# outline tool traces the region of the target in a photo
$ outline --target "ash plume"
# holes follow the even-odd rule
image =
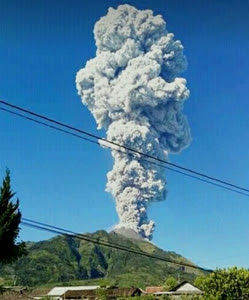
[[[106,129],[107,140],[165,160],[169,153],[177,153],[190,144],[191,139],[189,126],[186,117],[182,114],[184,102],[189,96],[189,91],[186,86],[186,79],[177,76],[186,69],[187,63],[183,51],[183,47],[180,41],[174,39],[174,35],[167,31],[165,22],[161,15],[154,16],[151,10],[139,10],[129,5],[120,5],[117,9],[109,8],[107,15],[103,17],[95,24],[94,33],[97,48],[96,57],[88,61],[84,67],[77,73],[76,82],[78,93],[81,97],[83,102],[94,116],[99,129]],[[112,170],[108,172],[106,190],[114,196],[120,223],[115,228],[125,228],[134,231],[146,240],[151,240],[155,225],[153,221],[148,219],[147,212],[148,205],[152,202],[164,200],[166,196],[166,186],[165,169],[157,165],[152,164],[133,155],[121,148],[122,152],[113,149],[111,152],[114,159],[114,165]]]

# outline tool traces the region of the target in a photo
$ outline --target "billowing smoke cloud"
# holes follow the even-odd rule
[[[187,66],[181,42],[174,40],[174,35],[167,32],[166,24],[160,15],[154,16],[151,10],[140,11],[130,5],[120,5],[117,9],[109,8],[108,14],[100,19],[95,25],[94,30],[97,49],[96,57],[88,61],[83,69],[77,73],[76,81],[78,92],[83,102],[92,113],[98,125],[98,129],[106,128],[108,140],[162,159],[167,159],[169,153],[179,152],[190,143],[190,130],[186,118],[182,113],[184,101],[188,98],[189,92],[184,78],[177,77]],[[164,200],[166,193],[165,169],[130,155],[122,148],[123,152],[112,150],[114,164],[113,168],[107,175],[108,180],[106,190],[114,196],[120,221],[116,228],[122,227],[133,230],[145,239],[150,240],[154,229],[154,222],[147,218],[147,208],[150,202]]]

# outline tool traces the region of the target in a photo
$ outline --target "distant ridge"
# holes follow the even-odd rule
[[[202,274],[201,271],[190,268],[182,268],[177,265],[169,264],[165,262],[144,256],[115,249],[70,237],[62,236],[57,236],[51,239],[35,243],[27,242],[28,255],[20,259],[12,265],[4,266],[0,266],[0,276],[6,280],[13,280],[13,273],[16,277],[16,285],[22,285],[33,286],[56,283],[85,284],[89,284],[93,285],[105,283],[118,285],[122,287],[134,286],[143,287],[150,285],[155,285],[163,283],[168,276],[181,277],[181,280],[187,280],[191,281],[198,275]],[[124,231],[112,232],[98,231],[92,234],[87,234],[88,236],[103,242],[121,245],[135,250],[178,262],[191,264],[191,262],[182,256],[174,252],[164,251],[151,243],[143,240],[131,230],[124,232],[132,237],[128,238],[123,235]]]

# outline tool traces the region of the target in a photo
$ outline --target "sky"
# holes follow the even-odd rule
[[[105,133],[96,129],[96,124],[91,114],[82,104],[75,87],[76,72],[91,58],[95,57],[96,49],[93,33],[94,23],[107,13],[108,8],[128,3],[139,9],[152,9],[155,14],[161,14],[167,23],[168,31],[175,33],[175,38],[182,41],[188,61],[188,69],[181,75],[186,78],[191,94],[185,105],[184,111],[188,118],[192,133],[192,144],[179,154],[170,156],[170,162],[249,188],[249,116],[248,112],[249,90],[249,5],[248,1],[174,0],[151,1],[147,0],[124,1],[110,0],[103,1],[63,0],[0,0],[1,11],[0,28],[0,99],[36,112],[104,137]],[[20,207],[23,217],[61,227],[77,232],[93,232],[100,229],[111,230],[118,221],[113,197],[105,192],[106,174],[112,167],[112,157],[108,150],[16,117],[0,111],[0,178],[4,177],[6,166],[11,170],[12,187],[20,201]],[[162,249],[178,252],[199,265],[209,268],[238,266],[249,268],[249,198],[169,171],[167,176],[168,195],[166,201],[150,205],[148,216],[156,222],[153,242]],[[50,238],[52,234],[21,226],[20,239],[35,241]]]

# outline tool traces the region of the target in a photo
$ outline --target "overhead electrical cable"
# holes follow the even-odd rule
[[[143,157],[137,156],[135,158],[139,161],[145,161],[150,163],[161,167],[171,171],[200,181],[206,183],[234,192],[245,196],[249,197],[249,194],[240,191],[235,189],[230,188],[226,186],[198,177],[184,172],[179,170],[174,169],[150,160]],[[89,138],[83,137],[78,134],[73,133],[68,131],[46,123],[21,114],[10,110],[9,109],[1,108],[0,106],[0,110],[4,111],[17,116],[39,124],[50,128],[69,135],[85,140],[85,141],[93,143],[99,146],[102,146],[99,142],[92,140]],[[108,145],[104,146],[110,148],[110,149],[125,154],[133,156],[137,155],[134,153],[125,152],[119,149],[114,149]]]
[[[11,114],[25,119],[36,123],[50,128],[56,130],[70,135],[84,140],[98,145],[99,146],[101,145],[96,141],[89,138],[88,138],[81,136],[78,134],[73,133],[60,128],[46,123],[35,119],[10,110],[3,108],[0,107],[0,110],[4,111]]]
[[[76,238],[82,240],[102,246],[124,251],[131,253],[166,262],[167,263],[178,265],[182,267],[186,267],[201,270],[199,271],[209,272],[207,273],[213,272],[213,270],[200,267],[189,263],[185,263],[172,260],[156,255],[151,254],[141,251],[137,250],[137,249],[124,246],[119,244],[107,242],[102,240],[91,237],[87,235],[81,234],[55,226],[25,218],[22,218],[23,221],[21,221],[22,224],[29,227],[54,233],[62,235],[69,237]]]
[[[177,265],[181,267],[194,269],[202,271],[208,273],[212,273],[219,274],[223,276],[225,275],[218,270],[216,270],[200,267],[193,264],[190,264],[169,259],[156,255],[151,254],[138,250],[134,248],[124,246],[116,243],[112,243],[108,241],[104,241],[97,238],[91,237],[89,235],[77,233],[73,231],[61,228],[62,227],[55,226],[45,223],[33,220],[27,218],[23,218],[21,222],[23,225],[34,229],[46,231],[52,233],[58,234],[64,236],[78,239],[95,244],[123,251],[134,254],[139,255],[157,260],[163,261],[167,263]]]
[[[89,136],[88,137],[84,137],[78,134],[72,133],[72,132],[44,122],[45,121],[40,121],[8,109],[2,108],[0,106],[0,110],[4,111],[17,116],[50,128],[70,135],[101,146],[104,144],[100,144],[98,141],[91,139],[93,138],[105,142],[104,146],[113,150],[123,153],[135,155],[140,155],[136,157],[139,160],[143,160],[167,169],[174,172],[184,175],[221,188],[247,196],[249,195],[243,191],[249,192],[249,189],[244,188],[204,174],[169,162],[147,154],[141,152],[131,148],[112,142],[100,137],[90,133],[82,130],[46,117],[27,110],[9,103],[0,100],[1,104],[5,105],[41,119],[46,121],[77,132],[78,133]],[[119,149],[115,149],[110,145],[127,150],[130,152],[124,152]],[[163,163],[182,170],[173,169],[162,164]],[[195,173],[197,175],[191,175]],[[185,173],[190,172],[191,174]],[[149,159],[145,159],[145,157]],[[222,183],[223,185],[219,184]]]

